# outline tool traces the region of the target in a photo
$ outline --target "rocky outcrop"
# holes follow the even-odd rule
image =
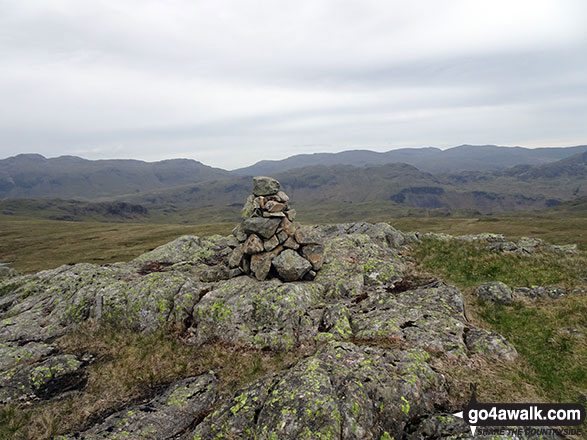
[[[586,293],[583,289],[577,288],[570,290],[557,286],[544,286],[518,287],[512,288],[502,282],[493,282],[480,285],[475,289],[474,294],[487,301],[503,304],[509,304],[516,300],[553,299],[558,299],[568,295],[578,295]]]
[[[309,356],[291,363],[285,370],[263,376],[226,397],[217,392],[218,379],[212,371],[178,381],[145,402],[134,404],[100,420],[67,438],[192,438],[276,438],[415,439],[427,436],[470,438],[468,427],[445,416],[449,408],[447,377],[433,364],[433,355],[458,363],[474,362],[478,356],[509,362],[516,358],[516,352],[501,335],[472,326],[465,317],[463,296],[457,288],[435,279],[417,283],[406,280],[411,265],[402,254],[404,247],[416,239],[413,234],[404,234],[387,224],[350,223],[275,231],[269,240],[260,232],[226,237],[181,237],[127,263],[104,265],[78,264],[27,275],[0,278],[0,402],[47,400],[60,393],[85,387],[85,369],[93,360],[58,351],[52,342],[89,318],[146,332],[168,325],[179,327],[186,342],[198,346],[213,342],[274,352],[303,347]],[[244,270],[243,261],[258,270],[268,270],[271,275],[262,280],[230,271]],[[312,280],[298,278],[312,270],[317,273]],[[257,193],[274,191],[276,186],[264,185]],[[235,268],[235,250],[241,258]],[[271,254],[270,263],[260,256]]]
[[[232,275],[249,274],[261,282],[272,275],[285,281],[312,280],[322,265],[324,249],[321,236],[313,232],[312,228],[299,226],[295,223],[296,211],[289,207],[289,197],[281,190],[279,181],[269,177],[259,176],[253,179],[254,186],[253,193],[248,197],[242,210],[244,220],[233,230],[233,235],[236,239],[228,264],[233,270]]]
[[[436,405],[446,404],[447,394],[443,378],[427,364],[428,354],[421,350],[387,350],[345,342],[331,342],[322,347],[314,356],[301,361],[285,372],[263,378],[242,390],[207,417],[193,431],[193,438],[204,439],[218,438],[301,439],[333,438],[360,439],[401,438],[404,430],[411,420],[418,419],[422,414],[433,413]]]
[[[579,247],[575,244],[559,245],[547,244],[544,240],[537,238],[522,237],[515,242],[507,240],[505,236],[501,234],[489,233],[474,234],[458,236],[454,236],[443,233],[429,233],[423,234],[417,233],[413,233],[412,237],[416,240],[424,238],[430,238],[443,241],[454,240],[466,242],[482,243],[486,245],[488,249],[498,252],[514,253],[522,255],[531,255],[538,251],[553,252],[563,254],[577,254]]]

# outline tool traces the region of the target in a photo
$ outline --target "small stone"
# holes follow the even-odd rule
[[[295,220],[297,214],[295,209],[290,209],[286,211],[285,210],[285,214],[288,219],[292,222]]]
[[[243,242],[247,239],[247,235],[244,231],[242,227],[242,224],[239,224],[233,229],[232,234],[238,241],[242,243]]]
[[[284,211],[284,210],[286,206],[282,203],[277,202],[272,200],[270,200],[265,204],[265,208],[264,209],[269,212],[275,213]]]
[[[485,299],[485,300],[503,304],[510,304],[513,300],[513,296],[512,291],[509,286],[501,282],[491,282],[480,285],[475,289],[475,294],[481,298]]]
[[[241,264],[240,266],[244,273],[248,275],[249,273],[250,275],[250,259],[247,257],[246,257],[242,259]]]
[[[231,269],[230,269],[229,273],[229,277],[232,278],[239,276],[244,274],[244,271],[239,267]]]
[[[278,193],[276,195],[277,200],[284,203],[289,201],[289,198],[287,194],[283,191],[278,191]]]
[[[324,261],[324,246],[320,244],[310,244],[304,246],[301,251],[302,255],[308,260],[309,260],[312,265],[313,269],[317,271],[321,269]]]
[[[230,256],[228,261],[231,268],[234,268],[239,266],[243,257],[243,249],[242,245],[239,244],[236,248],[234,248]]]
[[[288,236],[291,236],[295,234],[297,229],[297,226],[289,220],[287,218],[283,218],[281,222],[280,227]]]
[[[277,247],[280,243],[278,237],[275,235],[269,239],[264,241],[264,247],[265,251],[270,251]]]
[[[280,243],[284,243],[289,237],[286,232],[282,231],[281,231],[276,234],[278,238]]]
[[[295,237],[297,242],[302,245],[307,244],[319,244],[323,242],[322,238],[317,230],[309,226],[301,226],[296,229],[295,233]]]
[[[262,240],[255,234],[251,234],[245,242],[243,246],[243,252],[248,255],[251,255],[263,252],[264,248],[264,244]]]
[[[277,218],[272,218],[254,217],[245,219],[242,223],[242,228],[246,234],[256,234],[266,239],[268,239],[275,234],[277,228],[280,224],[281,219]]]
[[[228,242],[227,243],[230,248],[234,248],[240,245],[239,241],[238,241],[234,235],[230,235],[228,238]]]
[[[314,270],[310,270],[304,275],[303,279],[307,281],[311,281],[314,280],[317,274]]]
[[[256,279],[260,281],[265,280],[270,270],[272,262],[276,255],[283,249],[279,246],[272,251],[256,254],[251,257],[250,270],[254,274]]]
[[[255,209],[259,206],[256,206],[255,200],[255,196],[253,195],[249,195],[245,202],[245,203],[241,211],[241,216],[244,218],[249,218],[253,216]]]
[[[290,249],[286,249],[273,259],[273,265],[282,279],[285,281],[294,281],[302,279],[304,276],[312,267],[311,263],[307,260],[303,258],[294,251]]]
[[[517,351],[500,335],[491,331],[478,328],[471,328],[466,333],[465,340],[467,348],[472,352],[476,352],[487,356],[511,362],[515,360],[518,356]]]
[[[253,194],[257,196],[265,196],[277,194],[280,190],[280,184],[277,180],[270,177],[262,176],[258,176],[253,178],[254,187],[253,190]]]
[[[285,217],[285,214],[282,212],[273,212],[263,211],[262,216],[266,218],[281,218]]]
[[[284,247],[289,248],[295,250],[297,250],[300,246],[295,240],[293,237],[288,237],[286,241],[283,243]]]

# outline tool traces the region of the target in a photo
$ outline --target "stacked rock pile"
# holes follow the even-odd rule
[[[229,258],[230,268],[239,268],[243,272],[261,281],[274,275],[285,281],[312,280],[323,265],[324,249],[319,236],[310,229],[299,226],[295,223],[296,211],[288,206],[289,198],[281,189],[280,184],[276,179],[260,176],[253,178],[254,185],[253,192],[247,199],[242,211],[243,221],[231,232],[238,242]]]

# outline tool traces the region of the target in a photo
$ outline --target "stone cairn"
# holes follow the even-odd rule
[[[253,192],[247,199],[242,210],[243,221],[231,232],[238,242],[229,258],[229,265],[233,270],[239,268],[243,272],[261,281],[274,275],[284,281],[313,280],[323,264],[324,248],[319,237],[311,228],[299,226],[295,223],[296,211],[288,206],[289,197],[281,190],[279,181],[269,177],[259,176],[253,178],[254,185]]]

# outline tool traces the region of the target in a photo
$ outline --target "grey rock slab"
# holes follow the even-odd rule
[[[385,244],[377,242],[367,235],[361,234],[345,234],[326,239],[325,244],[324,263],[316,277],[316,281],[322,283],[327,290],[329,297],[336,298],[351,297],[362,294],[366,287],[391,285],[403,277],[405,266],[398,254]]]
[[[67,437],[69,439],[104,440],[109,439],[156,440],[177,438],[186,431],[194,421],[205,414],[214,403],[217,387],[217,380],[212,372],[184,379],[173,384],[165,391],[146,403],[130,407],[122,411],[113,414],[100,423],[83,432]]]
[[[47,344],[35,342],[30,342],[22,345],[13,343],[0,343],[0,377],[6,372],[15,367],[27,365],[38,361],[41,359],[46,357],[55,351],[55,347]]]
[[[293,347],[305,341],[312,341],[320,323],[321,313],[313,313],[324,293],[324,288],[319,284],[311,282],[284,283],[275,278],[261,282],[248,277],[239,277],[219,283],[195,305],[192,314],[194,321],[192,327],[188,329],[190,342],[199,345],[212,340],[224,341],[232,344],[280,350]]]
[[[139,262],[148,262],[153,261],[177,263],[180,262],[189,262],[193,264],[204,263],[215,256],[218,252],[229,248],[229,242],[227,237],[223,237],[219,235],[214,235],[207,237],[187,236],[183,236],[142,255],[132,261]]]
[[[39,362],[19,368],[14,368],[0,375],[0,404],[49,398],[69,390],[79,388],[85,384],[85,375],[83,369],[83,364],[76,356],[68,354],[51,356]]]
[[[442,377],[428,365],[429,356],[422,350],[388,350],[342,342],[332,342],[327,344],[313,356],[300,361],[289,369],[276,375],[268,375],[236,393],[234,397],[204,419],[191,434],[197,438],[246,438],[269,439],[329,438],[362,439],[403,438],[404,431],[410,422],[434,411],[435,406],[447,403],[447,394]]]
[[[403,342],[409,346],[416,347],[443,354],[456,359],[463,359],[467,357],[467,351],[464,341],[464,331],[466,327],[464,314],[463,297],[460,291],[455,287],[437,283],[436,285],[420,287],[397,293],[383,289],[370,292],[364,300],[349,306],[351,325],[354,338],[369,340],[385,339]]]
[[[315,226],[313,227],[320,236],[327,238],[333,238],[351,234],[359,234],[368,236],[380,246],[388,246],[394,248],[398,248],[407,243],[413,240],[410,234],[404,234],[385,222],[375,224],[363,222],[350,223]]]
[[[295,238],[297,242],[301,245],[308,244],[319,244],[323,242],[323,237],[319,233],[318,229],[308,226],[299,226],[295,232]]]
[[[298,253],[291,249],[286,249],[273,259],[272,263],[281,278],[285,281],[294,281],[302,279],[307,272],[312,268],[312,264],[306,259],[300,256]]]
[[[199,299],[199,294],[207,285],[197,280],[208,271],[228,270],[227,266],[204,266],[195,274],[189,271],[175,270],[138,275],[137,271],[142,265],[134,263],[122,263],[103,267],[87,264],[68,266],[24,277],[13,290],[1,297],[11,299],[10,304],[0,316],[0,341],[41,342],[63,335],[90,317],[103,321],[126,325],[140,331],[151,331],[170,321],[181,323],[186,317],[186,310],[190,310]]]
[[[278,194],[280,190],[280,183],[275,179],[270,177],[262,176],[257,176],[253,178],[253,194],[256,196],[266,196]]]

